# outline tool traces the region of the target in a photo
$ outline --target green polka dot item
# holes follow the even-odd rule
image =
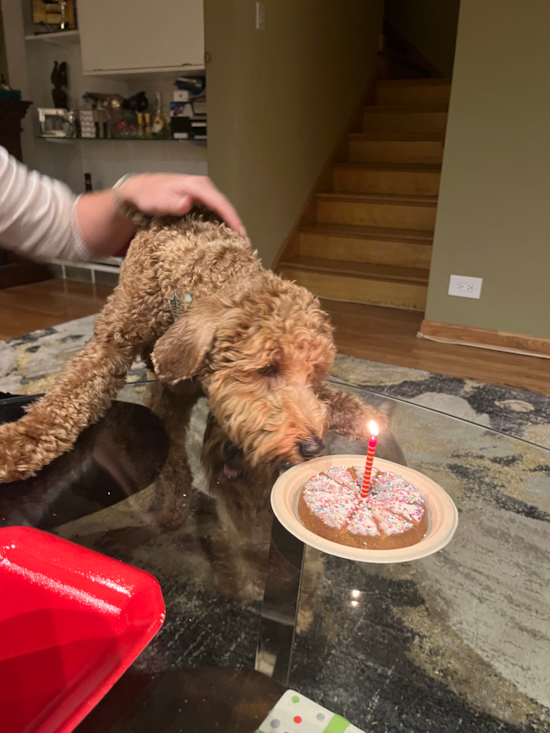
[[[281,698],[271,711],[266,719],[256,733],[363,733],[344,718],[331,712],[314,702],[292,690],[288,690]]]

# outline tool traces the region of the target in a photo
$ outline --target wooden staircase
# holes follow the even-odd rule
[[[450,80],[432,78],[383,81],[377,83],[375,104],[364,107],[361,131],[348,134],[343,150],[331,167],[327,180],[316,194],[294,237],[277,266],[280,274],[306,287],[321,297],[335,300],[420,310],[425,308],[450,90]]]

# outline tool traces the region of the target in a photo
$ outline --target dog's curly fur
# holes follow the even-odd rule
[[[190,378],[197,379],[208,397],[211,410],[232,441],[257,463],[273,460],[297,462],[314,453],[329,427],[351,438],[368,438],[366,423],[375,415],[384,428],[386,418],[356,397],[336,391],[324,381],[335,355],[331,324],[313,294],[263,269],[259,260],[246,241],[222,223],[194,213],[181,220],[156,220],[136,235],[122,268],[120,282],[96,321],[94,336],[66,366],[53,389],[29,408],[28,414],[17,422],[0,426],[0,483],[30,477],[56,457],[71,449],[82,430],[102,417],[124,382],[127,371],[138,354],[153,364],[158,379],[171,384]]]

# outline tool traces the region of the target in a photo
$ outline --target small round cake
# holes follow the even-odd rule
[[[365,499],[360,497],[364,467],[333,467],[314,476],[302,487],[298,507],[300,519],[306,528],[325,539],[349,546],[372,550],[398,549],[416,544],[424,537],[428,527],[428,518],[426,504],[419,490],[395,473],[373,469],[370,491]]]

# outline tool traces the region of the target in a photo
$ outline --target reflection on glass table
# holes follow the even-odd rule
[[[0,526],[22,524],[39,527],[152,572],[161,583],[168,613],[163,630],[79,728],[80,733],[126,733],[218,730],[253,733],[288,685],[367,731],[503,731],[550,730],[550,641],[548,635],[550,544],[550,451],[467,422],[358,389],[351,390],[389,414],[392,428],[380,441],[377,455],[422,471],[446,489],[460,510],[460,523],[453,542],[440,553],[413,563],[382,566],[347,561],[308,549],[273,520],[269,493],[282,467],[271,465],[251,466],[240,449],[230,443],[192,382],[169,389],[153,381],[127,385],[105,418],[82,435],[74,451],[58,459],[33,479],[0,486]],[[366,453],[366,446],[329,434],[326,449],[331,453]],[[0,402],[0,421],[17,419],[28,397]]]

